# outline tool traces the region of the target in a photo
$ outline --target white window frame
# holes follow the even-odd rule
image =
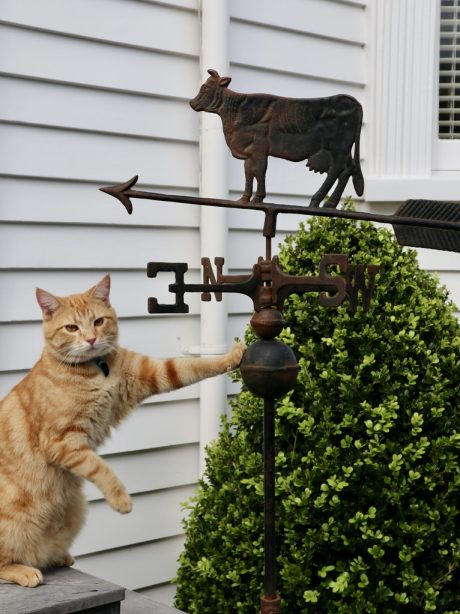
[[[367,151],[365,173],[366,186],[365,199],[370,202],[377,201],[389,202],[415,198],[446,200],[460,200],[460,143],[438,138],[438,100],[440,0],[372,0],[368,7],[369,28],[368,53],[368,97],[365,112],[367,124]]]
[[[435,129],[433,137],[432,168],[434,173],[460,173],[460,137],[453,139],[447,139],[439,138],[438,131],[439,97],[439,63],[438,67],[435,95]],[[438,39],[437,56],[439,62],[440,54],[440,26],[441,0],[438,0],[438,18],[437,25]],[[460,193],[457,198],[460,199]]]

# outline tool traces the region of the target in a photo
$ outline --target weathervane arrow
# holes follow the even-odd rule
[[[230,208],[257,210],[265,213],[264,236],[270,238],[275,236],[277,215],[281,213],[357,220],[391,224],[394,229],[397,240],[402,245],[435,249],[456,252],[460,252],[460,203],[428,200],[409,200],[402,204],[394,215],[390,215],[322,208],[314,208],[274,203],[256,202],[242,203],[228,200],[157,193],[132,189],[138,181],[138,175],[118,185],[99,188],[101,191],[119,199],[130,215],[133,210],[131,198]]]

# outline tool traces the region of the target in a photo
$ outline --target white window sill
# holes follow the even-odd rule
[[[397,202],[412,199],[440,200],[449,201],[460,201],[460,172],[442,173],[430,176],[412,177],[387,177],[383,178],[375,177],[365,177],[365,188],[364,199],[368,202]]]

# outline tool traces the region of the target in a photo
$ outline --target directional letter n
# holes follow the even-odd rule
[[[207,285],[220,283],[222,280],[222,273],[224,261],[224,258],[220,257],[216,257],[214,260],[216,267],[216,271],[217,279],[214,273],[209,257],[202,257],[201,262],[203,269],[203,284]],[[211,292],[203,292],[201,295],[201,300],[205,302],[211,301]],[[215,299],[219,302],[222,301],[222,292],[214,292]]]

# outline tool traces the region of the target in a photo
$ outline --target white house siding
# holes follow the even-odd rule
[[[352,95],[363,103],[366,78],[366,1],[304,0],[230,0],[231,19],[229,35],[231,88],[240,92],[265,92],[291,97],[316,97],[344,93]],[[299,205],[305,205],[324,180],[324,175],[316,174],[306,168],[305,162],[295,163],[269,157],[267,176],[267,201]],[[228,265],[232,273],[249,269],[265,251],[265,240],[262,235],[263,214],[253,211],[229,210],[229,228]],[[252,303],[246,297],[230,296],[229,303],[231,318],[241,326],[248,321]],[[229,156],[229,167],[231,198],[239,198],[244,189],[243,163]],[[273,243],[273,253],[286,234],[295,230],[301,217],[281,214],[278,218],[278,231]],[[350,183],[344,193],[356,196]],[[365,154],[365,143],[361,142],[361,155]],[[230,326],[236,332],[238,326]]]
[[[199,209],[183,205],[134,201],[135,212],[130,218],[118,202],[99,192],[97,187],[118,183],[139,173],[141,189],[196,195],[199,184],[199,116],[187,104],[199,87],[200,41],[199,0],[1,0],[0,11],[0,397],[7,393],[39,356],[42,345],[40,317],[33,290],[36,285],[63,294],[84,290],[109,271],[113,280],[113,302],[120,316],[122,344],[158,357],[180,354],[183,346],[200,344],[199,296],[190,296],[191,314],[184,316],[148,316],[145,309],[149,294],[168,302],[166,273],[158,283],[146,278],[145,267],[149,260],[187,261],[191,264],[190,281],[199,281]],[[168,602],[172,597],[171,580],[183,542],[179,504],[188,498],[198,477],[199,385],[178,392],[149,399],[114,435],[101,451],[134,495],[134,511],[125,517],[114,514],[90,484],[87,489],[90,507],[87,525],[74,546],[80,568]],[[375,50],[371,17],[376,0],[230,0],[229,40],[231,88],[241,92],[268,92],[286,96],[311,97],[348,93],[362,101],[365,115],[361,152],[366,180],[375,149],[372,134],[369,141],[369,122],[377,122],[372,97],[374,78],[368,50]],[[230,210],[227,269],[231,274],[247,270],[264,251],[261,213]],[[270,158],[267,179],[268,201],[305,204],[324,179],[304,166]],[[251,310],[250,300],[230,295],[228,338],[243,334]],[[455,289],[460,268],[449,256],[432,252],[422,255],[422,263],[441,272],[442,279]],[[379,198],[375,180],[370,207],[387,210],[407,196],[399,183],[384,177],[392,195]],[[228,155],[231,198],[239,197],[243,189],[243,164]],[[297,227],[295,216],[279,216],[276,244]],[[388,0],[393,4],[415,5],[419,0]],[[354,195],[351,185],[344,193]]]
[[[0,396],[4,396],[38,358],[42,347],[40,312],[33,293],[36,285],[61,295],[84,290],[110,271],[113,279],[112,298],[120,318],[122,344],[160,358],[181,353],[182,346],[199,343],[199,303],[193,298],[191,315],[153,318],[147,314],[147,297],[154,294],[166,300],[165,285],[146,279],[146,263],[151,260],[179,260],[191,263],[191,280],[199,280],[199,212],[192,207],[136,202],[132,218],[115,200],[98,191],[98,187],[118,183],[138,173],[144,189],[194,194],[198,188],[198,117],[187,104],[199,84],[199,21],[196,1],[181,0],[163,2],[128,0],[1,0],[0,13]],[[180,503],[191,495],[198,476],[198,385],[148,400],[101,450],[133,495],[134,511],[125,517],[113,512],[92,485],[88,485],[89,513],[87,524],[74,546],[78,567],[133,589],[158,586],[157,594],[168,601],[172,591],[161,592],[175,572],[177,557],[183,542]]]

